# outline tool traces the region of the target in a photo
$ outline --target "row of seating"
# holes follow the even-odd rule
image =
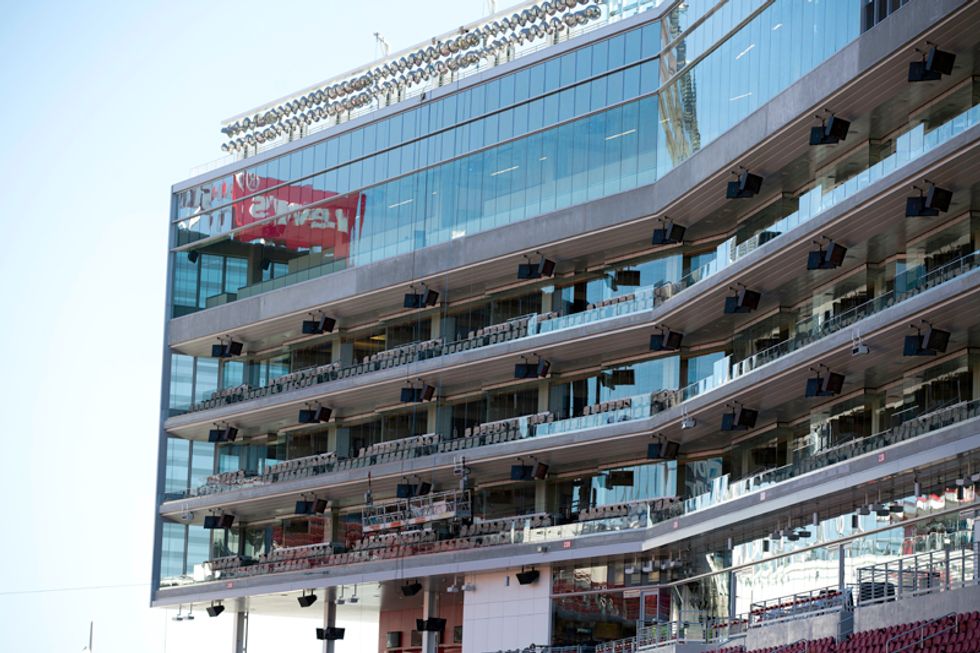
[[[469,427],[464,430],[464,437],[469,437],[508,432],[520,429],[521,416],[497,421],[484,423],[474,427]],[[538,413],[526,416],[527,425],[531,427],[544,423],[552,422],[555,418],[554,414],[548,411]]]
[[[603,505],[585,509],[579,512],[578,521],[588,521],[621,517],[644,512],[648,505],[653,512],[666,510],[681,504],[681,499],[677,496],[660,498],[653,500],[641,500]]]
[[[755,619],[763,620],[770,619],[778,619],[803,613],[841,605],[843,596],[838,589],[826,589],[814,594],[796,597],[782,601],[778,604],[766,605],[752,609],[751,613]]]
[[[410,453],[414,453],[417,448],[422,447],[430,447],[439,443],[440,436],[434,433],[429,433],[416,436],[411,436],[399,439],[374,443],[360,449],[358,455],[359,457],[368,456],[390,456],[401,457],[399,454]],[[381,460],[377,462],[385,462],[385,460]]]
[[[545,513],[536,513],[536,514],[476,521],[469,525],[461,526],[460,537],[468,537],[480,535],[499,533],[506,533],[512,530],[523,530],[527,523],[531,529],[551,526],[553,522],[552,515]]]
[[[437,534],[430,530],[415,530],[402,532],[380,533],[367,535],[355,543],[352,548],[353,552],[370,549],[399,547],[437,541]]]
[[[853,633],[840,642],[831,637],[751,650],[747,653],[830,653],[888,653],[892,651],[907,650],[919,653],[977,653],[980,649],[980,612],[970,612],[927,621],[923,620],[911,623],[898,624],[878,629]],[[723,648],[713,649],[704,653],[746,653],[745,646],[729,646]]]
[[[368,366],[372,370],[385,369],[429,358],[441,354],[442,340],[432,339],[408,344],[377,352],[363,357],[362,364]]]
[[[602,402],[586,406],[583,410],[583,416],[588,416],[632,407],[632,397],[626,398]]]
[[[630,293],[624,295],[608,298],[595,303],[589,303],[586,310],[592,310],[609,306],[624,302],[629,302],[635,300],[636,296],[634,293]]]

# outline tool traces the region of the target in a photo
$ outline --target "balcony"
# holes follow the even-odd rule
[[[381,572],[391,566],[377,567],[373,563],[411,558],[424,565],[428,555],[449,554],[478,550],[487,552],[479,560],[516,554],[515,545],[535,545],[539,553],[555,542],[571,543],[581,556],[590,545],[607,543],[609,534],[618,534],[620,546],[635,546],[636,538],[650,538],[652,533],[683,539],[692,528],[701,533],[706,525],[691,520],[710,520],[722,509],[726,524],[739,519],[735,506],[758,505],[758,496],[807,475],[812,482],[829,484],[831,493],[847,492],[849,488],[831,475],[812,476],[812,472],[832,468],[844,474],[856,473],[861,465],[880,469],[881,451],[888,449],[889,460],[905,457],[928,479],[918,449],[898,453],[895,447],[958,425],[977,422],[980,417],[980,399],[942,408],[810,459],[736,481],[720,478],[711,492],[684,501],[672,496],[583,509],[569,521],[548,513],[488,519],[475,518],[471,526],[462,526],[449,537],[440,537],[432,526],[468,512],[468,496],[457,491],[381,503],[364,515],[366,534],[347,551],[328,543],[276,549],[254,560],[234,556],[212,560],[197,571],[195,581],[203,582],[327,569],[340,573]],[[899,561],[859,572],[873,579],[914,578],[917,569],[944,562],[941,558],[919,558],[905,565]],[[765,612],[746,618],[754,623],[788,616],[782,602],[767,602]],[[967,575],[972,572],[971,563],[952,560],[953,567]],[[818,601],[794,606],[796,612],[822,604]],[[910,592],[930,589],[920,580]],[[356,564],[361,571],[346,568]],[[930,447],[942,446],[938,439]]]
[[[980,252],[974,252],[923,276],[911,270],[906,281],[906,290],[889,292],[830,319],[809,319],[798,324],[795,334],[786,341],[743,360],[727,364],[724,371],[680,389],[646,394],[588,408],[587,415],[556,421],[551,413],[542,413],[483,425],[459,438],[431,434],[382,443],[366,448],[353,458],[341,460],[331,455],[318,455],[276,464],[260,475],[250,477],[241,473],[212,477],[206,485],[193,491],[198,496],[215,495],[256,486],[269,486],[279,492],[329,487],[334,473],[373,468],[376,481],[383,476],[383,465],[414,459],[433,460],[433,456],[471,452],[467,460],[479,460],[481,455],[493,455],[495,445],[520,441],[528,444],[527,453],[547,448],[549,440],[561,435],[592,431],[612,424],[637,423],[635,430],[649,433],[654,427],[649,420],[662,414],[671,415],[680,407],[702,397],[714,396],[757,371],[764,373],[764,368],[849,329],[860,327],[864,321],[969,274],[980,264]],[[833,461],[888,444],[888,438],[897,436],[888,430],[876,440],[855,441],[806,460],[807,465],[818,465],[822,458]],[[760,483],[778,482],[786,470],[771,470]],[[916,431],[918,420],[913,420],[899,427],[898,434]],[[223,499],[216,495],[209,503],[220,505]],[[162,507],[163,512],[172,512],[172,501]],[[723,394],[710,403],[715,404],[727,400]],[[396,477],[407,472],[399,466]],[[433,465],[420,460],[423,467]],[[903,324],[905,316],[896,318]]]

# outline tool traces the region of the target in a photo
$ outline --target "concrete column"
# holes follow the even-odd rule
[[[434,403],[430,403],[425,407],[426,411],[426,433],[433,433],[437,432],[439,424],[438,419],[437,405]]]
[[[737,576],[734,571],[730,571],[728,575],[729,594],[728,617],[729,623],[734,622],[737,614]]]
[[[431,617],[438,617],[438,592],[432,589],[426,588],[423,595],[423,619],[427,619]],[[422,646],[421,653],[436,653],[438,644],[438,633],[434,632],[426,631],[422,633]]]
[[[233,641],[233,653],[246,653],[247,649],[248,615],[247,611],[237,610],[234,615],[232,639]]]
[[[336,588],[327,588],[324,593],[325,597],[324,605],[323,626],[325,628],[336,626]],[[324,640],[323,643],[322,653],[334,653],[335,649],[335,641],[329,640]]]
[[[335,450],[338,458],[345,457],[348,455],[350,446],[350,437],[349,428],[343,427],[337,427],[335,433]]]
[[[348,341],[346,342],[339,338],[335,343],[331,350],[332,362],[340,362],[343,366],[347,366],[353,364],[353,341]]]
[[[441,337],[442,329],[442,316],[439,314],[434,314],[431,318],[431,322],[430,339],[437,339]]]

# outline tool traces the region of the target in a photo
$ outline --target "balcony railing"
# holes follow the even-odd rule
[[[924,275],[911,275],[904,292],[893,291],[827,320],[812,318],[800,323],[798,332],[789,339],[722,370],[711,376],[680,389],[635,396],[612,409],[586,416],[555,420],[553,414],[547,412],[484,425],[461,438],[448,438],[434,433],[381,444],[381,452],[362,452],[354,458],[338,460],[327,455],[319,455],[282,463],[258,477],[236,474],[232,483],[221,482],[222,476],[210,478],[208,484],[191,492],[198,495],[218,493],[248,485],[264,484],[446,452],[460,451],[513,440],[544,437],[601,426],[613,422],[648,418],[683,402],[720,387],[748,373],[884,310],[967,273],[980,265],[980,249]],[[755,487],[771,484],[839,460],[913,436],[925,428],[914,421],[905,425],[845,445],[836,450],[818,452],[804,460],[799,467],[789,466],[765,472],[750,481]],[[976,413],[976,405],[971,403],[943,410]],[[929,419],[956,419],[950,412],[939,412]],[[701,498],[691,499],[696,505]]]
[[[685,502],[673,497],[602,506],[580,512],[578,521],[558,525],[551,516],[542,514],[491,520],[462,529],[459,536],[443,540],[424,524],[435,519],[444,518],[452,511],[424,510],[425,505],[437,506],[445,504],[440,495],[388,503],[402,509],[393,511],[383,506],[364,518],[378,529],[414,526],[420,530],[368,536],[349,551],[339,553],[334,545],[322,544],[277,549],[253,561],[235,556],[209,561],[195,577],[199,580],[216,580],[229,577],[261,575],[327,566],[336,566],[512,544],[554,542],[614,532],[635,532],[663,522],[710,508],[813,469],[838,462],[908,438],[915,437],[949,425],[980,416],[980,400],[963,403],[921,416],[893,429],[864,438],[869,446],[856,446],[848,453],[813,460],[811,465],[790,465],[724,486],[724,490],[714,491]],[[963,586],[977,579],[972,553],[948,556],[929,552],[859,571],[859,587],[854,589],[856,597],[869,585],[893,588],[859,600],[864,604],[878,600],[891,600],[906,592],[920,593]],[[753,612],[737,620],[719,619],[698,625],[709,638],[727,637],[774,620],[804,616],[838,605],[850,604],[846,597],[824,589],[793,597],[792,605],[780,598],[753,605]],[[955,540],[956,545],[968,545],[969,534]],[[939,579],[926,583],[922,578]]]

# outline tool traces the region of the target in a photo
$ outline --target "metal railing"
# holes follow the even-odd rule
[[[807,618],[818,615],[839,610],[846,602],[846,595],[841,593],[837,586],[829,586],[808,591],[761,601],[753,602],[750,607],[749,620],[749,627],[755,627],[802,618]]]
[[[956,589],[977,584],[980,579],[977,575],[975,552],[969,547],[970,533],[963,533],[960,548],[924,552],[898,558],[891,561],[857,569],[857,585],[855,593],[858,607],[897,600],[910,596],[917,596]]]
[[[958,631],[958,613],[952,612],[942,616],[911,627],[904,631],[893,636],[886,641],[885,653],[900,653],[914,648],[920,650],[924,649],[925,641],[944,633]],[[950,620],[948,624],[933,632],[926,632],[932,626],[937,625],[946,620]],[[917,637],[907,644],[900,646],[901,641],[913,633],[917,633]]]

